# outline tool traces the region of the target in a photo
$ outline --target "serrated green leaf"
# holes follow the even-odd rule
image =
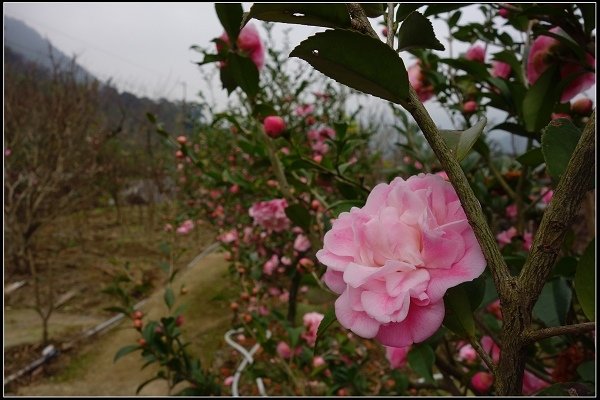
[[[164,298],[165,303],[169,309],[171,309],[174,303],[175,299],[174,293],[171,287],[168,287],[165,289]]]
[[[345,28],[349,28],[351,24],[349,13],[345,4],[341,3],[326,4],[282,3],[254,3],[243,22],[245,24],[249,19],[253,18],[265,21],[297,24],[335,28],[338,27]]]
[[[548,173],[550,176],[558,181],[566,169],[569,161],[581,135],[580,131],[569,119],[560,118],[550,122],[543,132],[541,140],[542,142],[542,150],[546,164]]]
[[[408,95],[408,75],[403,62],[397,53],[382,42],[367,35],[354,31],[337,29],[322,32],[310,37],[302,42],[290,53],[290,57],[298,57],[308,62],[315,68],[331,78],[354,89],[397,103],[407,99]]]
[[[559,92],[556,87],[557,83],[560,79],[557,66],[551,66],[544,72],[527,92],[524,98],[522,107],[523,111],[523,116],[526,130],[530,132],[538,132],[549,122],[551,114],[559,96]]]
[[[413,345],[407,356],[409,367],[418,375],[424,378],[427,383],[436,384],[432,374],[432,367],[435,361],[435,354],[432,348],[428,345]]]
[[[408,15],[398,30],[398,51],[404,51],[415,48],[425,48],[439,50],[445,50],[445,48],[441,42],[436,38],[431,22],[425,17],[417,11],[414,11]]]
[[[227,65],[225,69],[229,70],[232,77],[235,81],[250,98],[252,98],[258,93],[259,87],[259,73],[257,68],[253,61],[249,58],[235,53],[229,53],[227,57]]]
[[[317,346],[320,340],[323,336],[326,331],[336,320],[335,309],[334,307],[331,307],[325,312],[324,317],[319,325],[317,332],[317,336],[315,342],[314,351],[316,355]]]
[[[483,131],[484,128],[487,123],[487,119],[484,117],[470,128],[464,131],[450,130],[440,130],[440,133],[451,151],[459,162],[465,158]]]
[[[595,244],[595,238],[589,244],[580,259],[576,270],[574,283],[575,287],[575,291],[580,304],[585,315],[590,321],[595,321],[595,305],[596,301],[595,292],[596,275]]]
[[[296,225],[300,227],[307,232],[310,230],[310,226],[311,216],[308,210],[303,206],[299,204],[294,204],[286,207],[285,212],[288,218]]]
[[[399,23],[405,20],[408,15],[417,9],[424,5],[425,4],[407,3],[401,3],[396,12],[396,22]]]
[[[517,161],[523,165],[531,167],[536,167],[544,162],[544,158],[543,153],[541,147],[532,149],[521,155],[516,158]]]
[[[130,345],[122,347],[118,350],[114,357],[113,362],[115,362],[122,357],[137,350],[139,350],[142,348],[138,345]]]
[[[225,30],[229,38],[231,43],[236,43],[240,32],[243,13],[243,9],[241,3],[215,3],[215,8],[218,18]]]

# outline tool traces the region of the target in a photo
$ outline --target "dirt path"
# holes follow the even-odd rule
[[[127,319],[109,332],[85,345],[70,361],[67,367],[58,374],[30,386],[19,388],[16,395],[38,396],[132,396],[140,383],[153,376],[156,370],[150,367],[140,371],[142,365],[140,353],[129,354],[113,364],[114,356],[118,349],[129,344],[134,344],[139,334],[130,327],[131,320]],[[210,363],[215,355],[214,351],[222,346],[224,334],[228,328],[231,316],[228,305],[228,300],[233,292],[227,270],[227,265],[221,254],[212,253],[181,273],[176,279],[173,287],[178,290],[183,282],[189,291],[185,296],[178,295],[178,303],[188,304],[185,312],[184,337],[192,342],[193,354],[200,355],[203,363]],[[166,307],[163,301],[163,290],[158,290],[142,308],[147,317],[143,320],[156,319],[166,314]],[[139,395],[166,395],[168,390],[164,381],[155,381],[144,388]]]

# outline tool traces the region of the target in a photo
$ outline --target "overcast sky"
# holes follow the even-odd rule
[[[190,50],[190,46],[213,47],[211,40],[224,32],[215,13],[214,3],[146,3],[4,3],[4,13],[25,23],[50,40],[53,45],[69,56],[76,55],[80,64],[101,80],[112,79],[118,89],[153,98],[165,97],[174,100],[198,100],[196,93],[207,88],[199,69],[193,62],[202,59],[201,54]],[[281,36],[284,29],[290,29],[290,49],[307,37],[324,29],[299,25],[275,24],[275,37]],[[460,23],[482,20],[477,4],[464,8]],[[425,104],[438,118],[440,126],[448,126],[449,121],[445,114],[432,100]],[[443,22],[433,21],[436,36],[445,44],[448,33]],[[214,85],[218,103],[225,104],[226,94],[217,80]],[[467,50],[468,44],[454,41],[453,57]],[[404,52],[402,56],[408,67],[413,63]],[[372,19],[376,32],[381,32],[381,27]],[[245,11],[249,10],[252,3],[242,3]],[[438,53],[442,56],[448,56],[448,50]],[[593,89],[589,93],[595,101]],[[260,27],[260,21],[253,22]],[[216,68],[212,65],[204,68]]]

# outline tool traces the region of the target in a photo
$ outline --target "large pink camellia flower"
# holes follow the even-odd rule
[[[279,232],[287,229],[290,225],[290,221],[285,213],[285,208],[289,205],[285,199],[274,199],[269,201],[264,201],[253,204],[249,211],[249,215],[254,219],[254,223],[263,226],[264,228]]]
[[[259,34],[256,28],[251,24],[247,24],[239,33],[237,41],[237,47],[251,59],[259,70],[263,67],[265,60],[265,50]],[[221,35],[220,39],[230,45],[229,38],[226,32]],[[221,46],[217,43],[217,52],[222,50]]]
[[[340,295],[335,303],[336,317],[341,324],[363,338],[375,338],[386,346],[402,347],[421,342],[428,338],[440,327],[445,313],[443,297],[447,289],[476,278],[483,272],[486,262],[452,185],[441,177],[433,174],[421,174],[405,180],[399,177],[388,184],[379,184],[371,192],[364,207],[341,213],[324,237],[324,248],[317,252],[317,259],[328,267],[323,279],[329,288]]]
[[[532,86],[548,67],[553,63],[558,63],[560,66],[560,73],[561,79],[565,79],[572,74],[579,74],[563,91],[561,95],[561,102],[567,102],[578,94],[591,87],[595,84],[595,72],[587,72],[582,64],[576,61],[560,60],[556,57],[561,51],[562,44],[556,39],[552,37],[544,35],[540,35],[534,41],[531,46],[527,62],[527,79]],[[595,66],[595,59],[590,53],[585,54],[587,66],[593,69]],[[558,27],[553,27],[550,32],[560,35],[564,32]]]

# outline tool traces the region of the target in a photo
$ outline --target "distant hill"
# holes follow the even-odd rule
[[[25,60],[30,61],[49,69],[52,69],[54,65],[60,68],[66,68],[72,61],[72,57],[68,56],[54,46],[46,39],[41,36],[38,32],[21,21],[4,15],[4,46],[9,48],[16,53],[22,56]],[[92,74],[79,65],[76,65],[76,76],[78,80],[89,79],[95,79]]]

